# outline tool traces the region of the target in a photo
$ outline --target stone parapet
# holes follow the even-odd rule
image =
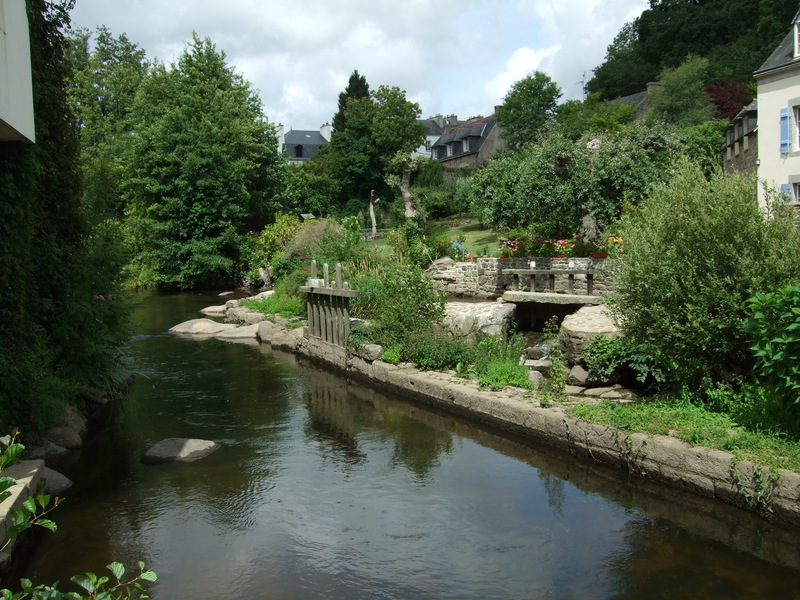
[[[565,270],[564,276],[556,274],[555,281],[555,293],[568,293],[568,280],[566,270],[595,270],[593,295],[601,296],[609,291],[608,277],[605,271],[606,259],[539,257],[515,257],[505,258],[481,257],[468,262],[456,262],[449,258],[437,260],[428,268],[427,273],[431,278],[439,291],[443,291],[450,296],[491,299],[497,298],[513,288],[513,276],[502,271],[512,269]],[[585,289],[586,275],[575,275],[575,289]],[[545,278],[540,278],[536,291],[545,291]]]

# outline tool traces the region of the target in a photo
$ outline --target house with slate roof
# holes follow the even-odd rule
[[[445,169],[450,171],[463,167],[479,168],[487,165],[490,158],[495,152],[505,147],[505,143],[499,134],[499,128],[493,115],[488,117],[478,117],[447,127],[445,131],[431,147],[431,158],[437,160],[442,163]]]
[[[778,189],[785,195],[787,201],[800,206],[800,11],[792,20],[792,29],[759,69],[754,74],[758,88],[757,96],[758,116],[758,160],[759,198],[763,202],[765,198],[765,186]]]
[[[319,130],[290,130],[284,133],[283,126],[278,124],[276,133],[279,141],[279,150],[281,155],[286,157],[291,164],[301,164],[314,156],[320,148],[330,142],[332,129],[330,124],[326,123],[321,126]]]
[[[432,147],[444,132],[446,127],[457,124],[459,122],[455,114],[447,116],[437,115],[416,121],[427,126],[425,140],[412,154],[412,156],[423,156],[430,157]]]

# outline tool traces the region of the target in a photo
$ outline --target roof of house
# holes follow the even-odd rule
[[[793,47],[794,37],[794,32],[790,31],[778,46],[761,66],[754,74],[756,77],[791,65],[798,62],[794,57]]]
[[[444,127],[438,123],[435,119],[432,119],[421,119],[417,122],[424,124],[427,128],[426,137],[440,136],[444,131]]]
[[[321,134],[319,130],[289,130],[284,137],[284,141],[287,146],[299,144],[313,146],[313,145],[320,146],[327,144],[328,142]]]
[[[481,140],[495,127],[496,121],[494,117],[479,117],[448,128],[432,146],[443,146],[452,141],[459,141],[469,137],[475,137]],[[477,151],[480,146],[480,141],[474,147],[470,144],[470,152]]]

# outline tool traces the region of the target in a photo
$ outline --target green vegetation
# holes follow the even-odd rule
[[[614,283],[615,293],[609,296],[607,304],[631,343],[647,349],[656,365],[672,385],[696,387],[701,380],[725,381],[749,375],[752,367],[749,337],[744,325],[748,317],[747,300],[755,294],[778,289],[795,281],[800,270],[800,235],[795,214],[784,205],[772,203],[770,217],[759,210],[752,179],[736,175],[723,175],[717,172],[707,180],[699,167],[684,162],[676,169],[669,183],[656,186],[644,206],[625,215],[617,228],[625,242],[624,259],[617,261]]]
[[[741,426],[731,415],[712,411],[689,401],[684,397],[676,399],[662,399],[623,404],[606,401],[598,404],[582,403],[568,409],[574,417],[600,423],[626,431],[660,435],[671,435],[691,445],[699,445],[732,453],[737,460],[751,460],[757,464],[774,468],[782,468],[800,472],[800,443],[781,434]]]
[[[558,101],[562,94],[560,87],[546,74],[537,70],[513,84],[510,90],[504,98],[503,103],[496,111],[495,115],[499,126],[503,129],[503,136],[510,149],[518,150],[536,141],[548,121],[555,115]]]

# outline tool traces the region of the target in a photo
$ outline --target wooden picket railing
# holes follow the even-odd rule
[[[306,286],[300,286],[299,291],[307,294],[307,311],[309,334],[319,338],[326,342],[344,347],[349,333],[350,325],[350,316],[349,307],[350,299],[359,296],[359,291],[349,289],[349,284],[342,281],[342,271],[341,264],[337,264],[335,268],[335,279],[330,281],[328,264],[323,265],[323,278],[318,278],[317,266],[316,261],[311,261],[311,272]]]

